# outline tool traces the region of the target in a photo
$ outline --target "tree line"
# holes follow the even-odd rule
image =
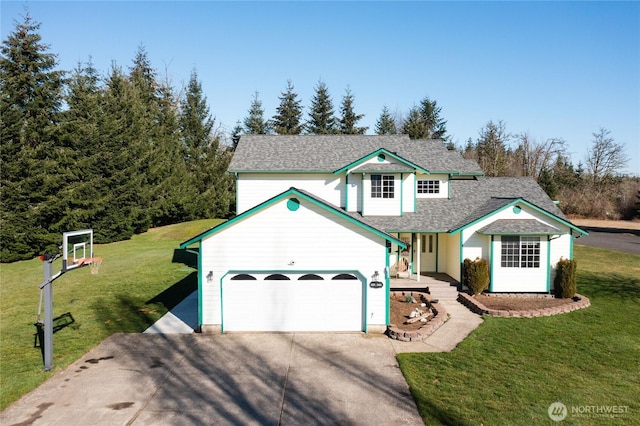
[[[161,81],[150,63],[145,49],[141,46],[127,71],[114,63],[107,76],[100,76],[91,62],[79,64],[73,71],[65,72],[57,69],[57,58],[42,41],[38,31],[40,25],[28,15],[3,42],[0,51],[0,158],[2,166],[0,170],[0,261],[5,262],[31,258],[48,250],[56,251],[62,231],[93,228],[96,243],[103,243],[126,239],[151,227],[207,217],[228,217],[233,210],[233,179],[225,172],[231,155],[221,144],[196,72],[192,73],[182,96],[166,81]]]
[[[61,232],[92,227],[97,244],[127,239],[152,227],[202,218],[228,218],[235,210],[234,180],[225,172],[240,134],[365,134],[369,129],[358,124],[365,115],[355,112],[355,95],[347,88],[336,113],[327,85],[321,81],[316,85],[307,116],[291,81],[281,93],[274,116],[267,118],[256,91],[246,117],[227,135],[215,123],[195,69],[185,88],[176,89],[153,68],[144,47],[140,47],[127,70],[114,63],[106,75],[100,75],[89,60],[70,71],[57,70],[57,56],[51,53],[38,32],[40,25],[27,14],[2,43],[0,54],[0,262],[27,259],[47,251],[56,250]],[[440,105],[426,96],[403,116],[393,115],[385,105],[372,130],[377,135],[407,134],[413,139],[442,139],[449,149],[458,149],[465,158],[476,159],[487,176],[529,176],[537,180],[551,197],[559,200],[564,213],[593,217],[630,218],[639,215],[639,178],[619,175],[628,161],[623,144],[615,142],[607,128],[596,131],[586,162],[573,166],[562,138],[535,140],[526,133],[509,133],[504,123],[490,121],[480,130],[478,138],[456,147],[447,131]]]
[[[339,113],[337,115],[327,84],[320,80],[315,87],[310,103],[307,120],[304,119],[302,100],[298,96],[292,82],[288,79],[286,88],[279,97],[279,103],[275,113],[271,118],[267,118],[257,91],[254,95],[247,116],[233,128],[231,139],[236,143],[241,134],[267,134],[288,135],[311,134],[319,135],[330,134],[365,134],[369,128],[357,125],[364,115],[355,112],[355,94],[347,87],[340,103]],[[441,109],[436,102],[427,96],[409,110],[406,117],[393,116],[385,105],[376,122],[374,130],[377,135],[407,134],[413,139],[441,139],[449,142],[446,127],[446,121],[441,116]]]

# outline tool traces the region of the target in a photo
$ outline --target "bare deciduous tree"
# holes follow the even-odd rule
[[[593,136],[592,145],[587,154],[586,160],[587,172],[590,176],[594,185],[600,185],[609,178],[619,173],[621,169],[625,167],[629,160],[625,152],[625,147],[624,143],[615,142],[614,138],[610,136],[611,132],[604,128],[600,128]]]

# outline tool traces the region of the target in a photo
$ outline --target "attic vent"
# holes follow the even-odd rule
[[[379,154],[377,158],[378,161],[380,162],[384,162],[386,158],[387,157],[383,154]]]

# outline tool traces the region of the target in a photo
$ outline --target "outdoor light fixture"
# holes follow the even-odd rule
[[[213,271],[209,271],[209,272],[206,277],[207,278],[207,282],[209,283],[213,281]]]

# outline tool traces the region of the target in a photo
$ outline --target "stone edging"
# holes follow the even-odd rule
[[[523,317],[528,318],[535,317],[548,316],[566,313],[576,310],[586,308],[590,306],[590,301],[587,297],[577,294],[573,297],[574,302],[559,306],[554,307],[528,310],[519,310],[515,311],[507,310],[500,310],[490,309],[470,295],[466,293],[460,292],[457,300],[475,313],[482,315],[488,315],[500,317]]]
[[[427,301],[434,313],[434,317],[430,319],[427,323],[417,330],[410,331],[400,329],[395,326],[389,325],[386,333],[389,338],[406,342],[417,341],[421,341],[423,340],[432,334],[448,320],[448,314],[441,303],[433,303],[426,297],[424,293],[418,292],[412,292],[420,294],[421,298]]]

